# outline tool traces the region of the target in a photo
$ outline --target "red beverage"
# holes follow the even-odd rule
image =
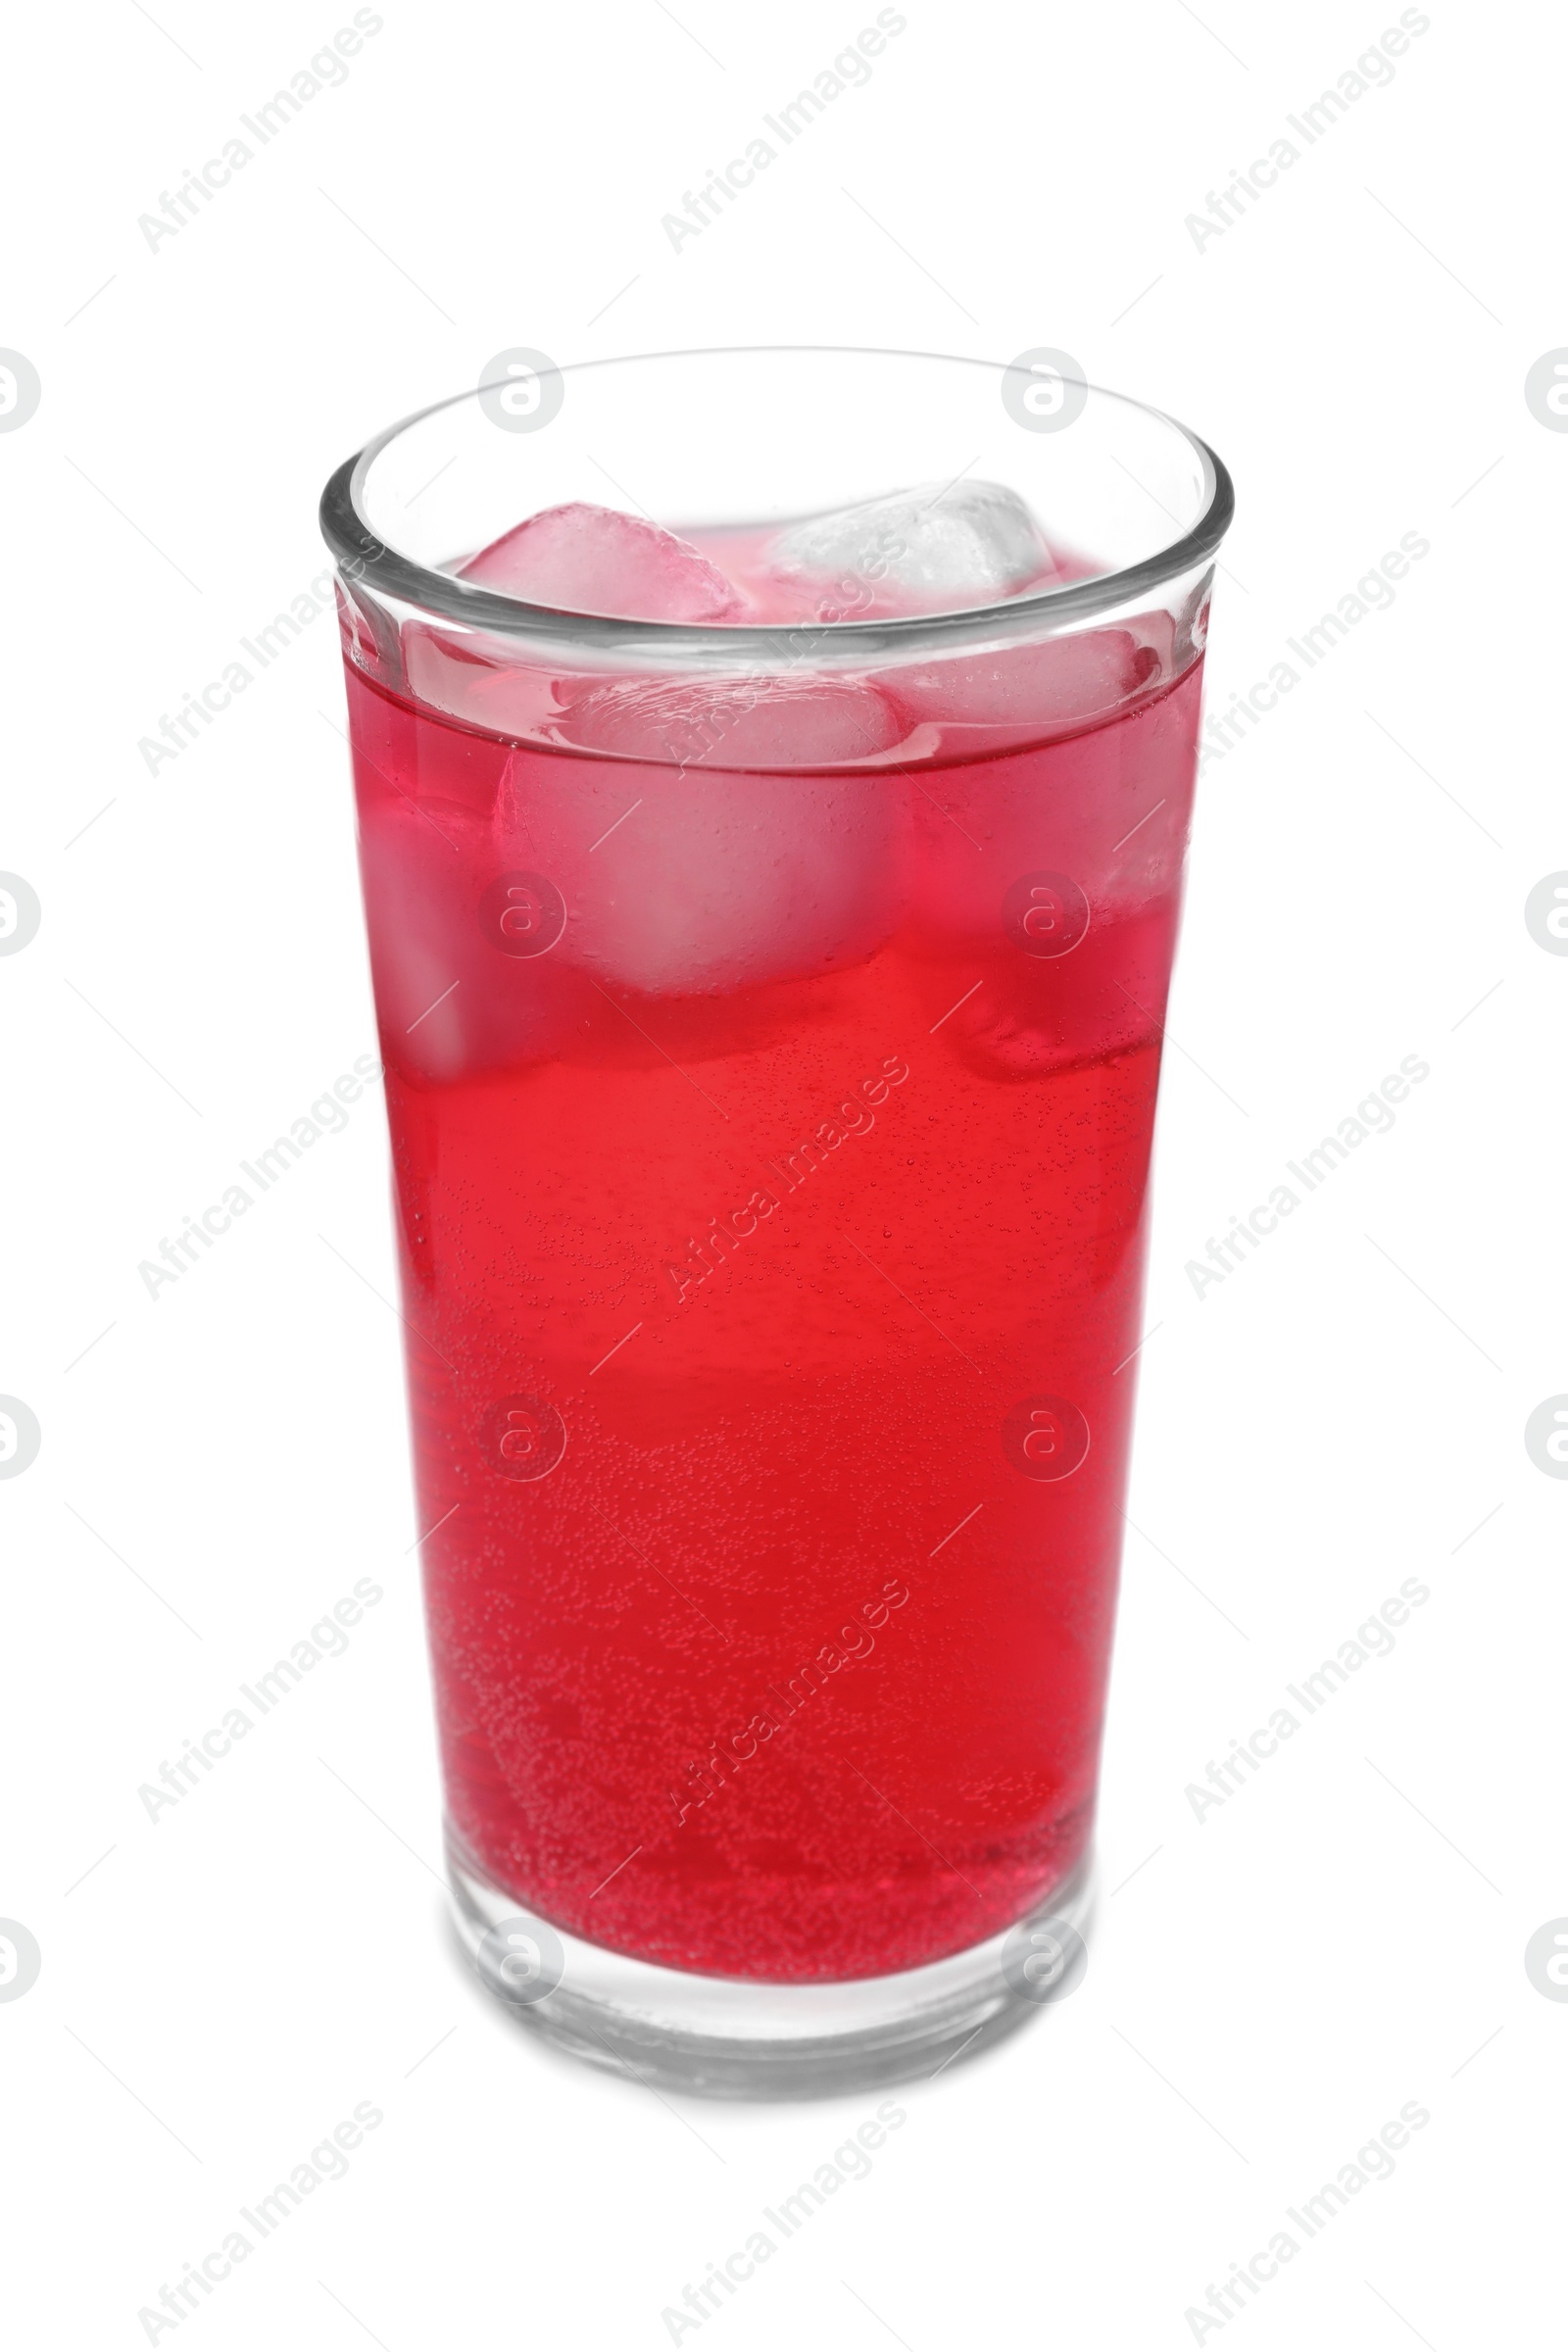
[[[366,903],[391,1126],[420,1525],[457,1921],[482,1984],[537,2033],[679,2092],[792,2096],[926,2075],[1082,1981],[1089,1862],[1141,1323],[1151,1138],[1191,806],[1212,560],[1232,512],[1224,467],[1173,419],[1087,384],[1065,354],[1034,350],[1006,366],[891,352],[768,350],[663,354],[560,369],[539,352],[502,352],[477,387],[381,433],[328,482],[321,522],[338,564]]]
[[[1166,645],[1107,630],[1053,650],[1058,694],[1112,664],[1119,698],[1109,716],[1030,745],[1028,724],[958,724],[959,759],[788,774],[674,764],[542,747],[461,725],[349,669],[364,868],[391,1116],[428,1603],[450,1815],[471,1867],[549,1921],[600,1945],[680,1969],[791,1983],[880,1976],[959,1952],[1008,1927],[1073,1874],[1090,1833],[1114,1602],[1142,1286],[1152,1122],[1195,757],[1201,661],[1176,675]],[[861,687],[905,743],[933,697],[962,709],[974,675]],[[779,882],[780,863],[804,838],[829,882],[798,893]]]

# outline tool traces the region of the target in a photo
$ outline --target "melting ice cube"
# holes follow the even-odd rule
[[[857,591],[862,609],[920,611],[982,603],[1056,576],[1052,553],[1030,510],[1016,493],[999,483],[963,480],[951,485],[928,484],[793,524],[777,535],[768,553],[769,567],[784,579],[831,585],[841,599]]]
[[[712,623],[740,619],[744,602],[724,573],[687,542],[648,520],[582,501],[545,510],[514,528],[457,568],[459,577],[548,607],[625,619]]]
[[[362,779],[360,845],[369,921],[371,960],[388,1056],[401,1069],[439,1081],[485,1068],[515,1066],[552,1055],[583,1012],[582,988],[552,956],[495,953],[499,940],[483,895],[498,873],[487,820],[452,802],[392,791],[367,762]]]
[[[573,746],[684,768],[699,765],[724,769],[794,768],[847,764],[889,750],[902,740],[907,727],[888,699],[867,682],[817,675],[755,675],[724,679],[624,680],[590,689],[567,707],[552,731]]]
[[[1162,674],[1159,652],[1125,629],[1100,629],[974,654],[964,651],[888,672],[882,681],[914,719],[930,719],[946,724],[1062,732],[1119,709]]]
[[[573,760],[518,749],[496,804],[492,850],[497,867],[527,866],[551,877],[570,913],[554,957],[603,980],[654,994],[711,993],[845,968],[871,956],[895,924],[905,889],[908,812],[903,779],[872,771],[854,776],[750,773],[640,763],[634,760]]]

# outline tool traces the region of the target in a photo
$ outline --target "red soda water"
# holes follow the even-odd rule
[[[595,686],[575,723],[542,685],[543,730],[442,715],[418,690],[395,694],[349,663],[363,866],[388,1087],[428,1611],[450,1820],[474,1871],[562,1928],[616,1951],[687,1970],[793,1984],[870,1977],[954,1954],[1011,1925],[1074,1871],[1090,1834],[1115,1595],[1144,1264],[1151,1135],[1195,760],[1201,663],[1114,632],[1068,641],[1071,680],[1116,672],[1054,730],[1015,721],[1002,670],[963,662],[846,690],[805,679],[774,698],[805,746],[800,772],[752,767],[757,712],[728,709],[699,746],[654,756],[674,705],[662,687]]]

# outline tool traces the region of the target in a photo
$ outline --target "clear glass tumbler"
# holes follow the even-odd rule
[[[895,352],[786,349],[681,353],[558,368],[542,358],[380,433],[327,484],[321,523],[337,563],[365,895],[391,1127],[419,1512],[457,1918],[488,1984],[539,2032],[657,2082],[744,2096],[890,2082],[1015,2022],[1076,1980],[1119,1554],[1161,1037],[1192,800],[1212,558],[1232,514],[1230,480],[1206,445],[1159,413],[1081,382],[1052,354],[1001,366]],[[599,577],[531,602],[504,586],[514,526],[557,509],[583,510]]]

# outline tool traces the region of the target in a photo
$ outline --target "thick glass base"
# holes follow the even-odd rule
[[[949,2060],[977,2052],[1025,2022],[1057,1988],[1068,1989],[1076,1975],[1029,1953],[1029,1930],[1039,1925],[1045,1951],[1057,1955],[1056,1929],[1082,1933],[1093,1899],[1089,1860],[1009,1931],[947,1959],[898,1974],[838,1984],[783,1984],[684,1972],[617,1954],[558,1930],[489,1881],[448,1830],[449,1874],[458,1928],[485,1985],[527,2026],[564,2049],[661,2088],[698,2095],[743,2099],[806,2098],[872,2088],[938,2072]]]

